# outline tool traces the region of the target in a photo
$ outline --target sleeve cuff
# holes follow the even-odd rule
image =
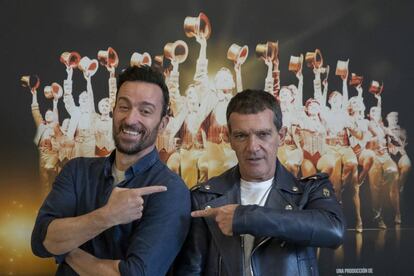
[[[33,234],[32,241],[32,245],[33,253],[38,256],[41,257],[54,257],[57,264],[58,264],[62,263],[65,259],[67,253],[60,255],[54,255],[47,250],[44,246],[43,243],[47,233],[47,230],[50,224],[55,218],[50,217],[45,219],[40,227],[42,229],[35,229]]]
[[[236,209],[233,218],[233,222],[232,226],[233,230],[233,234],[238,234],[236,235],[244,234],[248,234],[248,232],[246,220],[246,212],[248,212],[248,209],[252,207],[253,206],[247,206],[239,205]]]

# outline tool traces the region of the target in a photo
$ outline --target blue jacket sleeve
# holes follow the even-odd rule
[[[145,203],[143,216],[141,219],[130,239],[130,245],[127,251],[126,258],[119,263],[119,269],[122,275],[165,275],[182,246],[188,231],[191,217],[190,214],[190,198],[189,191],[181,180],[177,177],[170,177],[173,179],[164,184],[169,189],[165,192],[149,195],[144,201]]]
[[[300,245],[320,247],[328,247],[335,248],[342,244],[345,230],[345,223],[342,208],[335,197],[335,193],[330,182],[327,178],[322,180],[306,184],[300,203],[293,210],[275,209],[253,205],[240,206],[236,209],[233,221],[233,232],[236,234],[250,234],[256,236],[264,236],[273,237]]]
[[[72,161],[67,164],[56,178],[51,191],[46,198],[41,207],[38,213],[35,223],[31,238],[31,245],[33,253],[37,256],[42,257],[55,257],[57,263],[64,262],[65,254],[57,256],[52,254],[44,247],[43,242],[46,236],[48,227],[53,220],[57,218],[70,217],[75,215],[76,205],[76,199],[72,173],[75,169],[76,165],[74,161]]]

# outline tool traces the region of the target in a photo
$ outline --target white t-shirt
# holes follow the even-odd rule
[[[271,189],[273,182],[273,178],[262,182],[251,182],[240,179],[241,197],[241,205],[255,205],[264,206]],[[247,276],[254,276],[251,268],[250,258],[254,243],[254,237],[249,234],[242,235],[242,239],[244,251],[244,269]]]
[[[115,162],[114,162],[112,166],[112,175],[114,178],[113,186],[115,187],[116,185],[125,180],[125,171],[118,170],[116,167]]]

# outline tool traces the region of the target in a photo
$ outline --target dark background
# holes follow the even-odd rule
[[[189,47],[189,57],[180,67],[180,79],[182,92],[190,82],[194,73],[199,47],[194,38],[187,38],[182,30],[185,16],[197,16],[201,10],[209,17],[212,27],[212,35],[208,41],[207,54],[211,77],[222,65],[232,69],[232,64],[226,57],[227,48],[233,43],[249,46],[249,58],[242,68],[244,87],[263,88],[266,68],[263,62],[255,57],[254,50],[256,45],[268,41],[279,41],[279,54],[282,86],[297,82],[294,75],[287,70],[290,55],[298,55],[319,48],[322,52],[325,62],[331,66],[329,90],[342,89],[340,78],[333,75],[337,60],[350,59],[350,71],[364,76],[364,98],[367,109],[376,103],[374,97],[367,92],[369,83],[373,80],[384,81],[383,104],[383,118],[389,111],[398,111],[400,124],[408,133],[408,152],[411,159],[414,155],[411,140],[414,136],[413,113],[413,92],[414,68],[412,55],[414,48],[413,16],[414,6],[411,1],[366,0],[362,1],[315,0],[311,1],[232,1],[228,0],[216,1],[189,0],[185,1],[140,1],[136,0],[112,1],[2,1],[0,7],[0,48],[1,52],[0,79],[3,86],[0,96],[0,107],[3,126],[0,138],[0,172],[1,206],[4,211],[13,210],[20,204],[26,213],[36,211],[40,203],[37,148],[32,141],[35,133],[35,127],[31,113],[31,95],[27,89],[20,86],[19,80],[22,75],[36,74],[42,79],[38,95],[42,115],[53,104],[43,97],[43,87],[57,81],[62,85],[66,75],[65,66],[58,60],[63,51],[78,51],[81,55],[96,58],[98,51],[111,46],[119,53],[120,63],[117,72],[128,64],[132,52],[148,52],[153,56],[161,53],[165,44],[180,39],[185,40]],[[403,228],[411,228],[414,224],[413,177],[412,172],[408,179],[402,201]],[[107,81],[108,73],[101,65],[92,80],[96,103],[108,93]],[[368,185],[363,185],[361,193],[364,221],[370,227],[370,203]],[[304,67],[304,100],[313,95],[313,72]],[[86,84],[79,70],[74,70],[74,95],[86,89]],[[349,192],[345,191],[344,204],[350,227],[354,225]],[[13,262],[0,261],[0,274],[3,268],[20,272],[15,258]],[[351,249],[344,254],[348,263],[353,264],[353,253]],[[7,248],[0,243],[0,256],[7,256]],[[373,267],[376,259],[371,257],[366,260],[368,267]],[[67,116],[60,101],[61,122]],[[7,229],[3,228],[0,239],[8,237]],[[413,235],[406,234],[408,244],[413,244]],[[408,261],[399,268],[407,273]],[[392,227],[392,217],[389,211],[386,218]],[[397,265],[386,257],[381,263],[388,260],[390,265]],[[350,87],[350,96],[356,95],[356,91]],[[404,258],[410,258],[412,254],[402,254]],[[329,267],[329,276],[336,272]]]

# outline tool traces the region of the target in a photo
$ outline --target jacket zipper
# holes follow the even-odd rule
[[[241,235],[241,243],[242,263],[243,264],[242,269],[242,276],[245,276],[245,260],[244,245],[245,242],[244,235]]]
[[[265,238],[263,241],[261,241],[254,249],[253,247],[252,254],[250,255],[254,255],[253,254],[257,249],[259,247],[266,242],[272,238],[270,237]]]
[[[221,269],[222,263],[222,258],[220,254],[219,258],[218,271],[218,276],[222,275],[221,271],[222,267]]]
[[[265,238],[263,241],[261,241],[256,247],[255,246],[252,250],[250,257],[250,268],[252,275],[252,276],[256,275],[255,274],[253,270],[253,255],[256,250],[262,245],[266,242],[272,238],[270,237]]]

